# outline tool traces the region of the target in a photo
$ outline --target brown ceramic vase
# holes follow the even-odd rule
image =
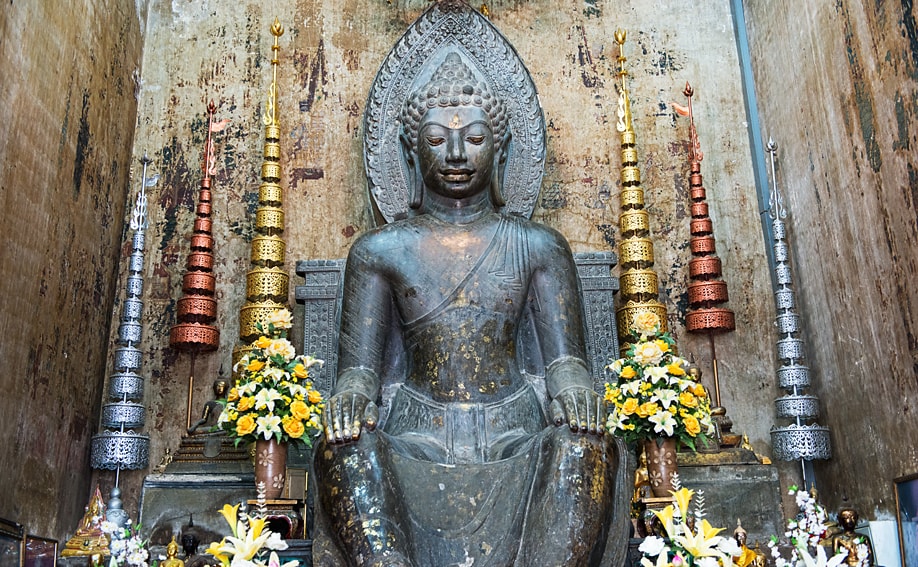
[[[281,495],[284,487],[286,470],[287,444],[279,442],[272,438],[271,440],[258,439],[255,444],[255,476],[256,490],[264,482],[266,500],[277,500]]]
[[[673,474],[677,472],[676,449],[676,440],[673,436],[664,438],[646,439],[643,444],[647,462],[648,475],[652,492],[655,497],[670,497],[674,488],[672,483]]]

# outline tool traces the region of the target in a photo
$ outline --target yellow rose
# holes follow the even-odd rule
[[[653,342],[660,348],[660,350],[664,353],[669,352],[669,346],[665,341],[661,339],[658,339]]]
[[[264,349],[268,347],[271,343],[271,339],[265,336],[261,336],[253,343],[255,347],[260,349]]]
[[[283,430],[292,438],[299,439],[305,432],[305,427],[302,421],[298,419],[290,418],[288,417],[283,420]]]
[[[252,408],[254,405],[254,397],[250,396],[245,396],[240,399],[237,405],[237,411],[245,411]]]
[[[635,398],[627,398],[621,407],[620,412],[624,415],[630,415],[634,413],[638,410],[638,400]]]
[[[254,359],[246,366],[246,370],[250,372],[257,372],[263,369],[265,365],[265,362],[260,360]]]
[[[253,414],[247,414],[241,417],[240,417],[236,424],[236,434],[239,436],[244,436],[250,434],[256,430],[256,423]]]
[[[642,404],[637,408],[636,412],[639,417],[644,418],[654,415],[660,411],[660,407],[657,403],[653,402],[647,402]]]
[[[227,396],[227,401],[229,402],[233,402],[239,399],[239,394],[236,388],[234,386],[229,392]]]
[[[633,367],[629,365],[622,368],[620,373],[620,377],[624,379],[630,379],[636,376],[636,372]]]
[[[673,363],[666,366],[667,372],[674,376],[681,376],[685,375],[684,369],[678,364]]]
[[[308,405],[302,401],[298,400],[294,400],[290,406],[290,410],[293,416],[301,420],[308,420],[311,414],[311,411]]]
[[[634,316],[634,326],[637,331],[645,334],[653,332],[656,330],[660,323],[660,319],[655,313],[649,312],[641,312]]]
[[[694,417],[690,415],[683,418],[683,423],[685,427],[688,434],[693,437],[697,435],[701,431],[699,421]]]
[[[707,394],[703,385],[699,384],[695,384],[692,388],[692,393],[699,398],[705,398]]]
[[[686,407],[692,408],[698,406],[698,400],[690,391],[685,391],[679,394],[679,400],[680,404]]]
[[[294,377],[298,379],[304,379],[308,378],[308,372],[305,366],[301,363],[297,363],[294,367],[292,372]]]
[[[313,404],[319,404],[322,400],[322,394],[316,390],[310,390],[308,394],[308,401]]]

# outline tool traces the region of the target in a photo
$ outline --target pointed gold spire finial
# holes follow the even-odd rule
[[[277,69],[279,62],[279,38],[283,35],[284,31],[277,16],[270,29],[274,39],[272,47],[272,82],[269,88],[265,114],[263,118],[265,126],[278,126],[277,109],[278,92],[277,83]]]
[[[258,191],[258,207],[255,213],[255,235],[252,239],[250,257],[251,267],[246,277],[246,301],[240,311],[240,339],[248,344],[260,335],[259,326],[265,324],[269,316],[278,310],[287,308],[289,285],[289,276],[284,268],[286,243],[282,237],[284,230],[283,188],[280,183],[281,174],[280,157],[280,128],[277,110],[277,70],[279,62],[279,48],[278,39],[284,32],[277,17],[270,29],[273,36],[272,81],[269,89],[266,112],[263,118],[265,127],[264,158],[261,169],[261,184]],[[235,347],[233,355],[234,365],[252,345],[247,344]]]
[[[622,162],[620,203],[621,207],[620,222],[621,238],[619,248],[622,271],[620,275],[621,293],[621,305],[616,313],[617,327],[621,341],[621,352],[627,351],[633,333],[635,317],[644,313],[651,313],[659,319],[660,333],[668,331],[666,307],[658,301],[658,278],[653,269],[654,261],[653,243],[649,236],[649,215],[644,206],[644,192],[641,186],[641,173],[639,168],[635,134],[625,79],[627,72],[624,65],[627,59],[624,55],[625,31],[620,29],[615,32],[615,40],[619,46],[619,58],[621,83],[618,104],[618,122],[617,129],[621,135],[621,158]]]

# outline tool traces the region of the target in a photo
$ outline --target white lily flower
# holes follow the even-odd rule
[[[636,396],[643,381],[639,379],[628,382],[621,386],[621,390],[624,394],[632,396]]]
[[[259,410],[266,408],[270,411],[274,412],[274,402],[282,399],[281,394],[272,388],[263,388],[255,396],[255,408]]]
[[[256,431],[258,436],[264,436],[264,439],[268,440],[277,433],[281,431],[280,427],[281,423],[281,418],[273,414],[270,414],[266,416],[261,416],[256,419],[257,429]]]
[[[649,379],[654,385],[661,380],[665,380],[670,375],[665,367],[653,366],[644,369],[643,374],[644,378]]]
[[[666,410],[679,399],[679,395],[677,391],[666,389],[661,389],[659,390],[655,390],[653,396],[651,397],[651,401],[659,401]]]
[[[668,436],[673,436],[675,428],[677,424],[671,413],[668,411],[662,410],[647,419],[654,424],[654,433],[664,433]]]

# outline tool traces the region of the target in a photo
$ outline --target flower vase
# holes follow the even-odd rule
[[[287,443],[282,443],[272,438],[271,440],[258,439],[255,444],[255,475],[256,491],[263,482],[265,500],[275,500],[280,497],[284,487],[286,473]]]
[[[674,488],[672,483],[673,475],[677,472],[676,449],[676,440],[674,437],[644,439],[643,448],[646,456],[648,475],[652,493],[656,497],[670,497]]]

